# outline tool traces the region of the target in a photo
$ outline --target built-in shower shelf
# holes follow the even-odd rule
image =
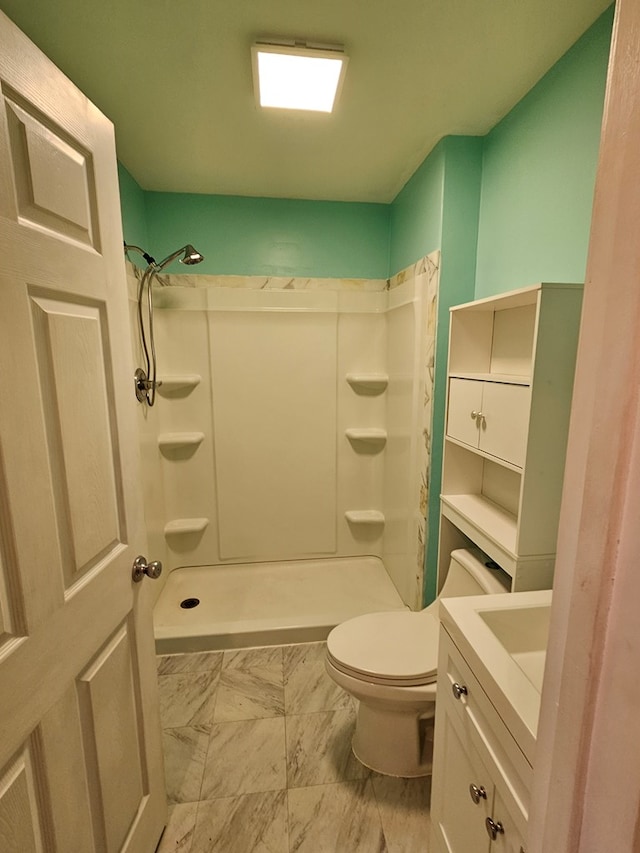
[[[347,381],[356,393],[364,395],[375,395],[380,394],[386,390],[388,383],[388,375],[383,373],[347,373],[346,376]]]
[[[176,432],[172,433],[163,433],[158,436],[158,445],[163,450],[170,450],[182,448],[194,448],[200,445],[204,438],[204,433],[200,432]]]
[[[175,393],[187,393],[197,386],[201,381],[201,376],[198,374],[180,374],[160,377],[161,384],[159,387],[159,392],[164,395]]]
[[[209,523],[209,518],[183,518],[181,519],[174,519],[166,524],[164,530],[165,536],[179,535],[195,533],[199,533],[205,530]]]
[[[382,525],[385,521],[385,517],[382,512],[375,510],[350,510],[345,512],[345,516],[348,522],[353,524],[368,525]]]
[[[386,430],[379,428],[348,428],[344,433],[357,451],[361,445],[371,449],[381,450],[387,442],[387,434]]]

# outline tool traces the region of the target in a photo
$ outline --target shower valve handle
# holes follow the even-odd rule
[[[159,561],[153,561],[148,564],[145,556],[139,555],[134,561],[132,569],[132,577],[134,582],[141,582],[145,575],[152,579],[156,579],[161,575],[162,569],[162,563]]]

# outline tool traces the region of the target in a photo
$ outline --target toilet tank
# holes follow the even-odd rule
[[[451,552],[448,574],[439,595],[442,598],[487,594],[504,593],[510,591],[511,578],[478,548],[456,549]]]

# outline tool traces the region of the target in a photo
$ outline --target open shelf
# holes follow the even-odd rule
[[[165,525],[164,532],[165,536],[179,535],[203,532],[209,524],[209,518],[182,518],[172,520]]]
[[[385,446],[387,439],[387,434],[386,430],[379,428],[349,428],[344,432],[347,437],[356,451],[360,450],[377,451],[381,450]]]
[[[441,495],[442,514],[452,522],[484,551],[493,557],[508,574],[513,574],[516,559],[517,529],[517,517],[482,495],[476,494],[459,494],[457,495]]]
[[[158,388],[159,393],[164,396],[177,396],[186,395],[201,382],[201,376],[198,374],[178,374],[167,376],[160,376],[160,384]]]
[[[453,371],[449,373],[449,378],[454,378],[467,379],[488,382],[523,385],[531,385],[531,380],[530,376],[515,374],[486,372],[486,373],[463,371]]]
[[[383,393],[386,389],[388,385],[388,375],[383,373],[360,373],[352,372],[346,374],[346,380],[356,393],[364,395],[377,395]]]
[[[385,520],[384,514],[382,512],[375,510],[349,510],[344,513],[347,521],[353,524],[368,525],[379,525],[384,524]]]
[[[169,450],[188,447],[198,447],[204,439],[204,433],[200,432],[176,432],[174,433],[163,433],[158,436],[158,444],[160,448]]]

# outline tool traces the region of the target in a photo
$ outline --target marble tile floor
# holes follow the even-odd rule
[[[158,658],[158,674],[170,819],[156,853],[414,853],[428,853],[430,778],[409,780],[386,777],[367,770],[354,758],[350,746],[356,710],[352,699],[330,680],[323,667],[324,643],[166,656]]]

